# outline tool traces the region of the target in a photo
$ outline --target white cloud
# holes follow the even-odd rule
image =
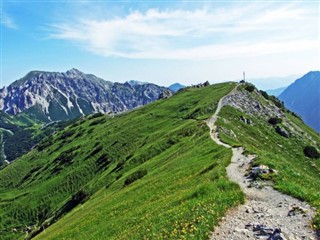
[[[190,60],[209,60],[233,58],[246,55],[251,57],[265,55],[286,53],[294,51],[318,50],[319,34],[319,13],[310,4],[308,9],[297,4],[269,4],[265,5],[259,4],[247,4],[246,6],[216,9],[204,8],[193,10],[168,10],[150,9],[146,12],[136,11],[130,13],[126,16],[109,19],[81,19],[71,22],[65,22],[53,25],[53,31],[50,37],[56,39],[61,39],[70,41],[89,51],[98,55],[139,59],[167,59]]]
[[[13,29],[17,29],[18,28],[13,19],[11,18],[2,11],[1,12],[1,25],[5,26],[5,27]]]

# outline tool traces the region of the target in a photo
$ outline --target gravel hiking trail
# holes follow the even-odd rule
[[[257,187],[252,185],[250,180],[245,175],[255,157],[254,155],[247,156],[243,154],[244,150],[242,147],[234,148],[220,141],[215,123],[218,117],[219,112],[223,106],[223,100],[226,96],[220,99],[216,110],[213,116],[206,121],[210,129],[210,135],[214,142],[227,148],[231,148],[233,153],[231,162],[227,168],[227,174],[230,180],[238,184],[246,196],[246,200],[244,204],[232,209],[227,212],[226,216],[221,219],[220,225],[215,228],[210,238],[212,240],[235,240],[250,239],[289,240],[312,239],[316,240],[320,239],[311,228],[311,221],[315,211],[306,203],[289,196],[281,193],[275,190],[269,185]],[[237,91],[237,86],[233,91]]]

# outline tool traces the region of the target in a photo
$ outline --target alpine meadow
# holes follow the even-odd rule
[[[33,237],[39,239],[204,239],[209,237],[211,232],[225,214],[228,209],[244,202],[245,198],[239,187],[228,179],[225,168],[229,165],[232,154],[231,150],[214,143],[210,137],[209,130],[205,122],[215,111],[218,101],[236,87],[236,83],[224,83],[200,88],[186,88],[167,99],[162,99],[133,111],[113,116],[98,114],[83,117],[39,144],[29,153],[15,161],[0,172],[1,186],[1,228],[3,239],[29,239]],[[241,84],[237,91],[245,93],[248,102],[253,99],[263,106],[272,106],[285,114],[282,121],[294,125],[296,130],[288,139],[279,135],[268,121],[258,114],[250,116],[230,106],[223,106],[217,124],[221,131],[220,135],[222,140],[234,146],[243,146],[248,153],[257,155],[253,165],[264,164],[278,172],[267,177],[273,182],[276,189],[307,201],[319,210],[320,206],[319,199],[319,161],[305,157],[302,146],[319,143],[319,136],[283,107],[276,107],[273,99],[266,99],[257,89],[250,92]],[[251,120],[253,124],[249,125],[240,120],[241,115]],[[319,213],[310,227],[319,227]],[[229,132],[236,132],[236,137]],[[268,150],[272,147],[273,153]]]

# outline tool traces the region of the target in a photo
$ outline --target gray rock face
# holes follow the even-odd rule
[[[15,114],[26,111],[39,115],[44,119],[50,121],[70,119],[84,115],[99,112],[103,113],[114,112],[122,112],[151,102],[157,100],[164,91],[171,91],[166,88],[158,86],[154,84],[146,83],[135,84],[134,82],[118,83],[113,83],[99,78],[91,74],[86,74],[76,69],[72,69],[64,73],[54,72],[31,71],[23,78],[0,90],[0,110],[11,114]]]
[[[257,97],[254,97],[250,92],[243,90],[245,91],[235,91],[230,94],[224,99],[223,104],[224,105],[229,105],[244,112],[250,116],[261,116],[267,119],[271,117],[271,116],[275,116],[280,118],[284,116],[284,114],[281,109],[280,109],[273,104],[272,103],[262,104],[258,101]],[[257,95],[260,95],[257,91],[253,92]]]
[[[240,120],[251,126],[255,127],[255,122],[247,118],[258,117],[265,120],[267,123],[270,118],[278,118],[282,119],[282,123],[278,131],[275,126],[274,130],[280,135],[286,138],[293,136],[301,136],[301,133],[304,133],[304,137],[309,140],[313,141],[311,137],[295,124],[291,121],[287,119],[283,109],[277,106],[270,100],[266,101],[259,91],[255,90],[251,93],[245,90],[236,89],[231,92],[223,99],[222,104],[223,106],[228,105],[235,108],[248,115],[245,120],[244,116]],[[234,135],[224,132],[231,137]],[[248,119],[250,121],[248,124]],[[313,144],[318,144],[314,142]]]

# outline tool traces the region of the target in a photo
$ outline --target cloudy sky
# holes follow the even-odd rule
[[[133,79],[151,82],[166,86],[172,83],[177,82],[188,85],[208,80],[212,83],[228,80],[239,80],[242,76],[242,71],[246,72],[247,78],[252,79],[263,88],[274,88],[284,86],[311,70],[320,70],[320,1],[77,1],[1,0],[1,86],[6,85],[23,76],[30,70],[65,71],[74,67],[86,73],[92,73],[107,80],[122,82]]]

